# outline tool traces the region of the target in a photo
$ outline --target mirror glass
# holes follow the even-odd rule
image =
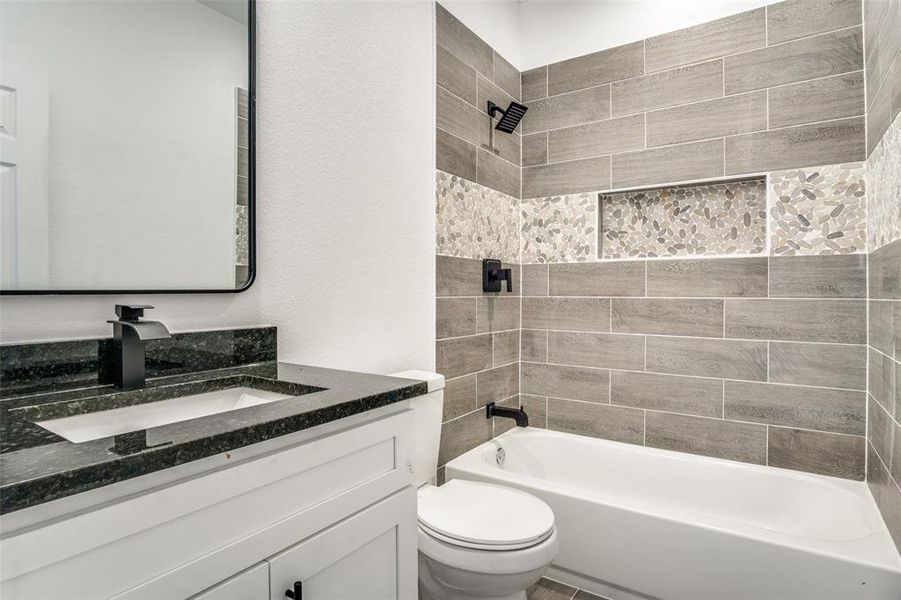
[[[0,289],[4,293],[42,292],[173,291],[231,291],[244,288],[252,278],[253,215],[250,79],[252,4],[245,0],[1,0],[0,5],[0,192],[3,201],[0,228]]]

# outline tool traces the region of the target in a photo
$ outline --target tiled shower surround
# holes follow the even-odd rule
[[[510,212],[492,203],[492,212],[507,215],[502,229],[483,226],[456,232],[441,206],[450,177],[473,180],[470,155],[511,150],[497,141],[465,137],[480,127],[447,110],[442,94],[478,97],[478,66],[452,50],[460,41],[439,36],[438,165],[439,170],[438,307],[438,370],[448,375],[448,407],[442,439],[442,463],[495,435],[480,409],[490,397],[523,404],[533,425],[643,445],[861,480],[867,476],[896,541],[901,541],[901,420],[899,390],[901,243],[901,188],[898,123],[878,125],[872,111],[898,112],[901,84],[896,49],[872,50],[873,44],[901,44],[901,0],[831,1],[790,1],[523,73],[521,91],[528,112],[521,137],[499,142],[521,146],[522,195],[484,178],[481,185],[506,192],[496,197],[517,208],[519,240],[511,239]],[[489,298],[480,292],[480,258],[503,258],[522,274],[516,294]],[[864,132],[864,88],[871,92],[867,127],[881,136],[878,144]],[[479,249],[446,242],[456,235],[481,240]],[[508,343],[518,334],[521,352],[514,358]],[[480,203],[463,201],[478,221]],[[474,35],[455,20],[454,35]],[[883,86],[872,86],[872,73],[884,77]],[[870,25],[874,19],[900,26]]]
[[[864,4],[868,137],[867,177],[868,181],[869,320],[868,348],[869,352],[867,478],[870,488],[897,546],[901,549],[901,415],[901,0],[866,0]]]

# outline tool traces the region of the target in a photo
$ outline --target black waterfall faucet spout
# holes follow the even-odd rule
[[[144,310],[154,308],[149,305],[115,305],[115,311],[119,319],[107,321],[113,324],[113,358],[114,366],[113,379],[116,387],[125,390],[141,388],[145,385],[145,341],[171,338],[171,334],[162,323],[154,321],[142,321]]]
[[[516,409],[497,406],[493,401],[486,406],[486,418],[498,417],[502,417],[514,419],[517,426],[520,427],[528,427],[529,423],[528,416],[522,407]]]

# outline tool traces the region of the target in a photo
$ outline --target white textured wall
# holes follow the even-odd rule
[[[0,301],[0,341],[5,342],[107,335],[114,302],[146,302],[158,306],[154,314],[174,331],[255,324],[278,325],[281,359],[331,367],[383,372],[408,368],[434,369],[434,41],[433,8],[429,2],[306,2],[264,1],[259,4],[258,169],[258,280],[251,289],[243,294],[40,297],[3,297]]]

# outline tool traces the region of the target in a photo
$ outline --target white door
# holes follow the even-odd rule
[[[284,600],[291,597],[285,594],[290,590],[294,597],[295,586],[302,600],[416,600],[417,594],[416,515],[416,492],[409,487],[322,532],[284,551],[270,559],[270,600]]]
[[[263,562],[232,577],[190,598],[190,600],[264,600],[269,597],[269,563]]]
[[[41,289],[49,286],[49,182],[48,178],[49,110],[49,92],[46,78],[35,72],[3,61],[0,65],[0,283],[3,289]]]

